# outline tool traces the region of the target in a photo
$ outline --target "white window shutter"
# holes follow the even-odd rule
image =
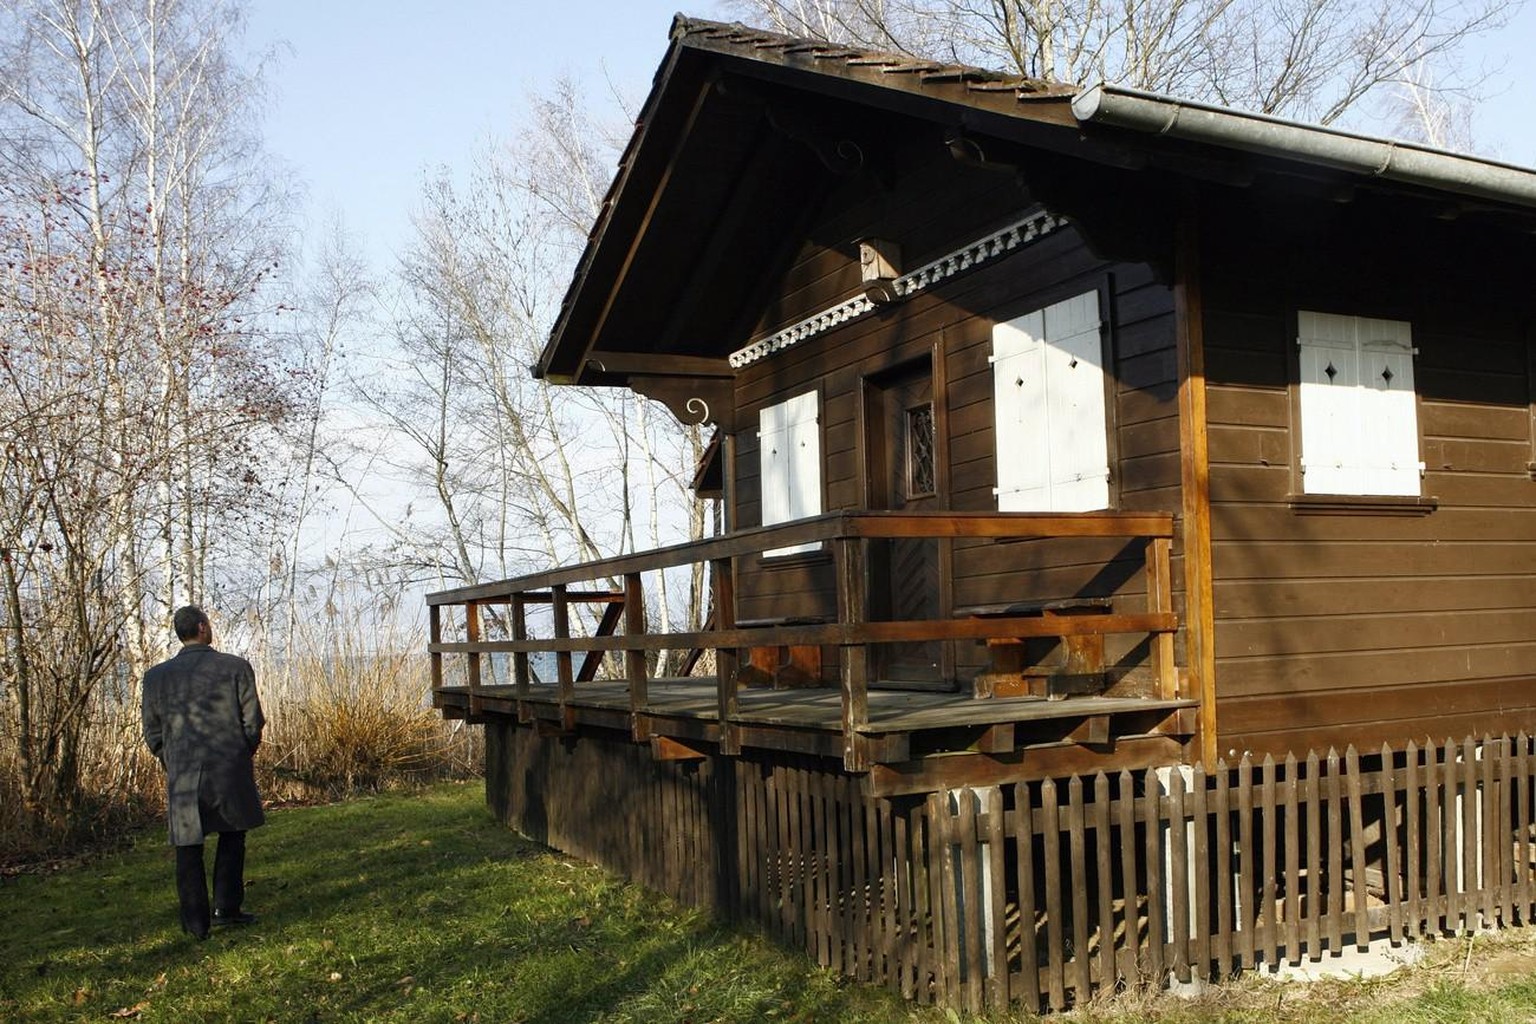
[[[808,392],[760,411],[759,445],[760,451],[762,525],[769,526],[821,513],[821,471],[818,396],[816,392]],[[818,542],[766,551],[765,555],[774,556],[819,550]]]
[[[999,511],[1086,511],[1109,507],[1108,464],[1103,363],[1098,294],[1092,291],[997,326],[994,330],[994,388]]]
[[[1049,474],[1044,439],[1047,435],[1043,313],[1038,311],[994,327],[994,399],[998,510],[1003,511],[1028,511],[1046,508],[1049,500]]]
[[[1303,445],[1303,490],[1307,493],[1358,493],[1360,454],[1359,432],[1362,412],[1357,351],[1352,317],[1302,311],[1298,319],[1300,346],[1300,404]]]
[[[1405,322],[1301,311],[1298,316],[1303,489],[1305,493],[1372,495],[1419,495],[1420,471],[1410,325]]]
[[[1051,500],[1050,511],[1077,512],[1105,509],[1109,506],[1107,430],[1104,390],[1103,351],[1097,293],[1082,294],[1045,310]]]
[[[1422,491],[1411,339],[1407,322],[1361,320],[1360,333],[1363,420],[1362,443],[1366,473],[1366,494],[1417,495]]]
[[[765,407],[760,413],[759,442],[761,506],[761,523],[766,526],[786,521],[790,516],[789,493],[790,481],[789,438],[784,421],[784,405]]]
[[[798,519],[821,514],[821,474],[820,437],[817,393],[809,392],[786,402],[785,431],[789,453],[789,519]]]

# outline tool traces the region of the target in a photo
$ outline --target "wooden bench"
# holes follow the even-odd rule
[[[1060,699],[1073,695],[1101,692],[1106,683],[1104,634],[1086,634],[1060,637],[988,639],[989,667],[974,677],[974,696],[978,698],[1032,696]],[[974,606],[956,609],[955,615],[977,618],[1036,616],[1046,619],[1112,615],[1112,601],[1107,598],[1072,598],[1054,601]],[[1060,665],[1046,665],[1044,660],[1059,645],[1064,655]]]

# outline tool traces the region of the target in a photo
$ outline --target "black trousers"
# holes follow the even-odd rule
[[[176,881],[183,929],[195,935],[206,935],[211,923],[208,885],[204,861],[204,845],[198,844],[176,847]],[[214,862],[212,907],[223,913],[232,913],[241,909],[244,891],[243,876],[246,832],[220,832]]]

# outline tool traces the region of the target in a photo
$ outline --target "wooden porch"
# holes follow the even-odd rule
[[[434,704],[448,717],[484,721],[503,716],[546,733],[622,732],[663,760],[691,760],[753,748],[840,760],[842,769],[864,776],[871,795],[929,792],[943,786],[991,784],[1094,770],[1138,768],[1186,761],[1197,702],[1181,690],[1174,660],[1170,555],[1173,517],[1165,514],[1093,513],[1079,515],[838,512],[778,526],[429,595]],[[1093,614],[1061,614],[1062,602],[951,610],[948,618],[917,621],[871,621],[868,586],[871,545],[898,538],[941,544],[962,539],[1051,541],[1109,537],[1143,545],[1144,608],[1124,611],[1090,595],[1077,595]],[[819,544],[836,578],[836,616],[826,621],[780,620],[737,622],[733,583],[742,561],[763,552]],[[898,689],[898,682],[881,678],[871,652],[878,645],[929,641],[986,643],[996,668],[946,691]],[[1069,670],[1109,677],[1101,661],[1105,638],[1128,636],[1144,644],[1146,683],[1133,692],[1056,694],[1021,666],[1017,653],[1026,642],[1059,640]],[[647,631],[647,575],[701,564],[707,567],[713,610],[705,630],[665,633]],[[742,669],[764,651],[835,651],[836,679],[807,689],[746,688]],[[712,673],[652,679],[654,651],[714,652]],[[510,679],[488,681],[485,659],[498,653],[511,655]],[[597,605],[589,636],[572,629],[573,605]],[[540,683],[529,663],[536,656],[554,657],[554,680]],[[530,611],[547,605],[548,637],[531,637]],[[460,676],[449,683],[444,658],[463,657]]]

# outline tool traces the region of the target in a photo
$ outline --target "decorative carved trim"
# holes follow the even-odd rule
[[[1031,243],[1059,229],[1066,222],[1043,210],[1039,210],[893,280],[889,288],[894,298],[906,299],[951,278]],[[835,327],[863,316],[878,307],[869,295],[859,295],[837,304],[738,350],[728,357],[731,368],[740,369]]]
[[[729,355],[730,365],[737,370],[743,367],[825,331],[830,328],[852,320],[875,308],[875,304],[866,296],[860,295],[827,309],[774,334],[766,337]]]

